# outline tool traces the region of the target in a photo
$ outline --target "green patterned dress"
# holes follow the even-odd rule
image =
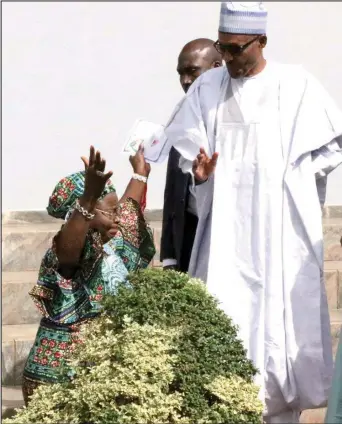
[[[111,240],[103,246],[99,233],[92,230],[88,233],[82,257],[77,271],[72,279],[67,279],[58,274],[58,263],[54,242],[43,258],[40,269],[37,283],[30,293],[36,305],[43,315],[39,326],[34,344],[29,354],[23,373],[23,392],[26,405],[28,397],[39,384],[49,384],[61,381],[60,366],[66,365],[63,358],[66,352],[74,349],[76,343],[80,342],[78,335],[81,325],[99,314],[101,309],[100,302],[104,294],[114,294],[118,282],[125,280],[128,272],[147,267],[155,253],[152,233],[145,221],[139,204],[132,199],[128,199],[122,204],[120,218],[120,232]]]

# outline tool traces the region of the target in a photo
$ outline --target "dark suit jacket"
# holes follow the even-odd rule
[[[190,174],[184,174],[179,167],[180,155],[173,147],[170,152],[167,169],[166,184],[164,194],[163,223],[161,242],[161,251],[160,260],[169,259],[174,258],[180,265],[185,227],[185,217],[189,193],[189,185],[191,182],[191,178]]]

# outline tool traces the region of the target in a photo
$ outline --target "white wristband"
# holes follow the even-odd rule
[[[147,183],[147,177],[134,173],[132,176],[133,179],[146,183]]]

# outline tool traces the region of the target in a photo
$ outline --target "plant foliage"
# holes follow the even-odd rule
[[[218,306],[217,301],[208,293],[204,283],[177,272],[146,269],[129,275],[129,284],[119,284],[116,296],[107,296],[103,302],[104,314],[84,327],[83,343],[78,345],[69,361],[75,374],[72,381],[51,386],[41,386],[35,391],[28,408],[21,411],[12,419],[4,423],[55,423],[59,422],[104,424],[110,422],[121,424],[139,423],[144,424],[247,423],[256,424],[262,422],[262,405],[258,398],[258,389],[252,382],[257,370],[247,358],[242,344],[237,335],[237,328]]]

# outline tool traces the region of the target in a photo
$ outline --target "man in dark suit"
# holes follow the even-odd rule
[[[165,189],[164,196],[163,223],[161,243],[161,259],[164,269],[175,269],[187,273],[197,225],[196,201],[191,191],[191,178],[190,174],[184,174],[178,166],[180,157],[179,153],[172,147],[169,156]],[[216,51],[213,40],[205,39],[196,39],[186,44],[183,48],[178,58],[178,62],[177,71],[180,77],[180,82],[185,94],[193,82],[203,73],[212,68],[222,66],[222,56]]]

